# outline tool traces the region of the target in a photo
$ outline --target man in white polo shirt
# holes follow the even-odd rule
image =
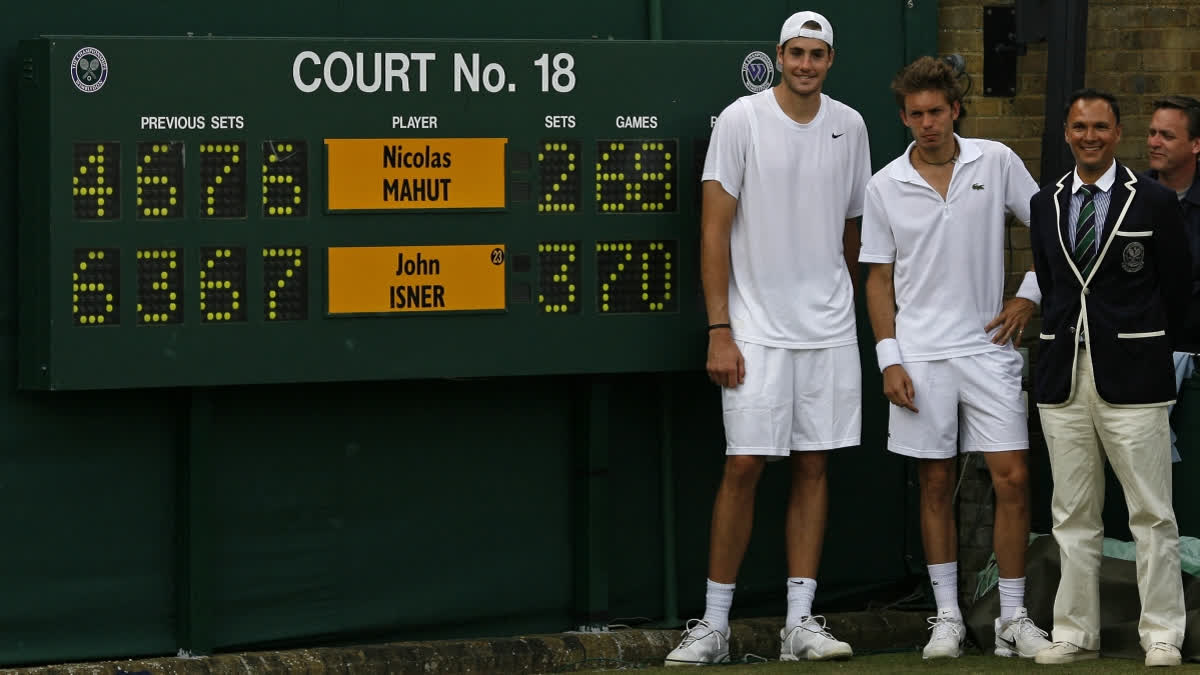
[[[862,214],[862,194],[871,173],[867,130],[860,113],[822,93],[822,84],[835,58],[830,22],[816,12],[797,12],[784,22],[777,48],[778,86],[736,100],[721,113],[713,131],[703,173],[702,276],[709,327],[708,374],[722,389],[727,458],[713,511],[705,615],[689,622],[679,646],[667,656],[666,665],[716,664],[728,660],[729,615],[737,572],[749,542],[757,483],[768,458],[790,458],[792,483],[786,525],[788,614],[781,635],[781,660],[850,658],[851,646],[832,637],[812,608],[827,513],[826,463],[830,449],[859,445],[861,421],[861,376],[855,324],[854,289],[858,232],[854,219]]]
[[[993,543],[1000,572],[1001,617],[996,621],[995,654],[1031,658],[1049,643],[1024,610],[1024,571],[1029,522],[1027,471],[1027,414],[1021,388],[1022,359],[1015,349],[1039,298],[1032,270],[1017,297],[1004,303],[1006,213],[1012,213],[1028,226],[1031,197],[1039,190],[1020,158],[1000,142],[957,137],[952,128],[961,111],[961,92],[954,71],[943,61],[924,56],[903,69],[891,83],[905,123],[915,140],[903,154],[872,177],[866,191],[860,262],[873,263],[867,283],[868,306],[890,410],[888,450],[917,459],[921,496],[920,515],[924,548],[938,609],[923,656],[927,659],[960,657],[965,630],[957,595],[957,544],[952,499],[955,483],[955,459],[959,451],[983,453],[995,487],[996,511]]]

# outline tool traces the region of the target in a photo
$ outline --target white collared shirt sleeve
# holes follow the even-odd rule
[[[875,182],[877,180],[889,180],[882,171],[873,181],[868,182],[865,193],[861,240],[862,244],[859,257],[859,262],[872,263],[893,263],[896,258],[896,243],[888,213]]]
[[[1009,149],[1007,155],[1007,164],[1005,174],[1005,203],[1007,210],[1028,227],[1030,223],[1030,203],[1032,196],[1038,192],[1038,186],[1030,174],[1024,163],[1016,153]]]

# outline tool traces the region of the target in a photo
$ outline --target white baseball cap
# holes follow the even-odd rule
[[[833,44],[833,31],[830,23],[823,15],[812,11],[800,11],[790,16],[783,24],[778,45],[784,45],[788,40],[799,37],[813,38],[823,40],[832,48]],[[820,26],[820,30],[802,27],[809,22],[814,22]]]

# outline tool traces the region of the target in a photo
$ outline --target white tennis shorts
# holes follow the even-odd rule
[[[735,340],[745,362],[745,382],[735,388],[723,388],[724,422],[728,455],[760,455],[784,457],[795,451],[826,450],[860,444],[861,433],[861,380],[860,359],[857,345],[818,349],[793,349],[769,347]]]
[[[1026,402],[1021,389],[1022,357],[1012,346],[983,353],[940,360],[905,363],[904,367],[913,383],[918,413],[890,404],[888,449],[897,454],[924,459],[943,459],[955,456],[960,448],[965,452],[987,452],[1021,450],[1029,448]]]

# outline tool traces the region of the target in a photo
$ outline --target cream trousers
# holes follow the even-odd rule
[[[1158,641],[1181,647],[1186,623],[1180,563],[1178,530],[1172,503],[1171,446],[1167,407],[1115,408],[1105,403],[1097,394],[1089,351],[1083,350],[1077,360],[1075,396],[1068,406],[1038,409],[1049,452],[1053,481],[1052,530],[1060,550],[1061,578],[1054,605],[1053,640],[1068,642],[1093,651],[1101,645],[1099,578],[1103,532],[1102,514],[1105,482],[1104,462],[1106,456],[1124,490],[1129,514],[1129,527],[1136,544],[1137,585],[1143,607],[1138,630],[1143,649]]]

